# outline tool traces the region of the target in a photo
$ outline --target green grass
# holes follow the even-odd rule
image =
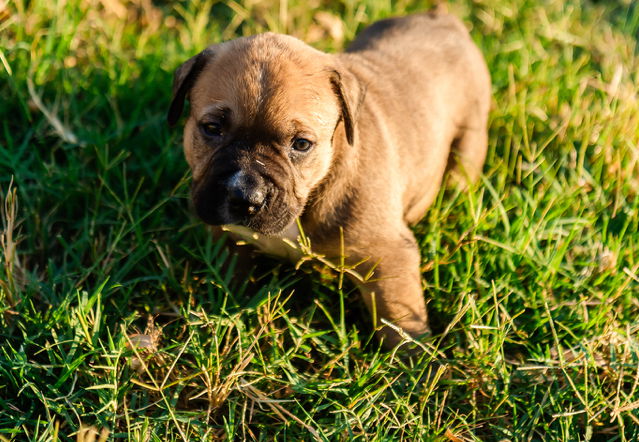
[[[444,190],[415,232],[422,251],[424,280],[434,334],[425,344],[430,350],[414,361],[380,349],[353,289],[339,286],[339,273],[311,260],[298,269],[266,259],[258,264],[256,290],[232,280],[234,262],[189,210],[187,167],[180,148],[180,130],[169,130],[164,123],[174,68],[211,42],[268,30],[292,33],[327,51],[339,50],[364,26],[379,18],[427,8],[430,2],[326,0],[308,3],[300,0],[226,3],[209,0],[176,2],[63,0],[13,0],[0,9],[0,186],[3,204],[0,268],[0,440],[90,439],[77,432],[91,425],[117,439],[144,440],[252,439],[265,440],[637,440],[639,436],[639,97],[639,6],[633,1],[521,0],[457,0],[449,8],[465,20],[491,69],[494,95],[488,157],[482,184],[468,194]],[[329,25],[320,25],[319,9],[329,12]]]

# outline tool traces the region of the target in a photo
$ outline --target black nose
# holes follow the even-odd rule
[[[241,172],[237,172],[226,181],[227,199],[230,213],[235,216],[242,217],[255,215],[263,205],[266,197],[266,191],[264,182],[261,177],[247,174]]]

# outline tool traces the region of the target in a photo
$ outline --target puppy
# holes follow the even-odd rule
[[[225,227],[237,237],[244,238],[263,251],[296,260],[300,253],[292,246],[299,235],[298,223],[312,244],[313,251],[334,259],[345,256],[347,264],[356,266],[354,274],[373,276],[368,279],[353,277],[387,348],[402,340],[398,328],[415,337],[428,333],[427,314],[421,281],[419,249],[409,226],[419,221],[438,193],[445,172],[449,169],[460,183],[471,183],[481,172],[487,148],[487,122],[491,93],[490,77],[482,56],[460,21],[446,13],[431,12],[379,21],[363,31],[343,54],[325,54],[290,36],[267,33],[212,45],[180,66],[176,71],[168,120],[174,126],[182,113],[185,100],[190,100],[190,114],[184,127],[184,151],[192,172],[192,197],[197,215],[208,224]],[[395,326],[380,325],[381,317]]]

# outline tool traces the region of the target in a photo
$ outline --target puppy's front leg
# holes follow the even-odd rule
[[[407,229],[395,237],[391,238],[377,238],[370,243],[376,245],[367,256],[365,251],[360,251],[362,258],[369,258],[367,262],[358,267],[358,271],[368,273],[374,265],[373,276],[365,282],[355,281],[360,289],[364,301],[373,318],[375,327],[380,324],[382,318],[404,330],[408,334],[415,337],[429,332],[426,307],[421,283],[420,264],[420,254],[412,233]],[[401,337],[395,330],[385,325],[379,332],[379,337],[383,339],[384,347],[391,348],[401,341]]]

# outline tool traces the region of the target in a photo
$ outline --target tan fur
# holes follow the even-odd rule
[[[202,200],[208,191],[203,182],[215,173],[220,147],[205,145],[197,131],[197,124],[215,106],[225,106],[233,116],[232,137],[250,137],[250,151],[238,153],[238,164],[251,170],[269,160],[269,170],[281,170],[287,184],[278,184],[278,197],[285,201],[283,212],[288,227],[280,229],[280,236],[290,236],[297,217],[316,251],[336,259],[340,254],[340,227],[343,232],[349,262],[367,261],[357,269],[362,275],[374,268],[374,278],[366,282],[356,281],[371,312],[391,322],[415,337],[428,332],[426,308],[421,282],[419,250],[408,225],[419,221],[438,193],[445,170],[451,170],[461,184],[474,181],[481,172],[486,150],[486,130],[490,98],[490,78],[482,57],[461,22],[449,15],[434,12],[378,22],[363,32],[345,53],[334,55],[322,53],[294,38],[270,33],[220,44],[209,48],[212,55],[190,89],[191,112],[184,131],[184,152],[193,173],[194,190]],[[274,132],[282,141],[299,133],[314,137],[315,145],[303,160],[288,159],[280,144],[263,141]],[[397,344],[399,336],[386,326],[380,332],[387,346]],[[176,91],[191,67],[193,58],[176,75]],[[245,228],[234,229],[250,238]],[[274,234],[267,241],[272,248]]]

